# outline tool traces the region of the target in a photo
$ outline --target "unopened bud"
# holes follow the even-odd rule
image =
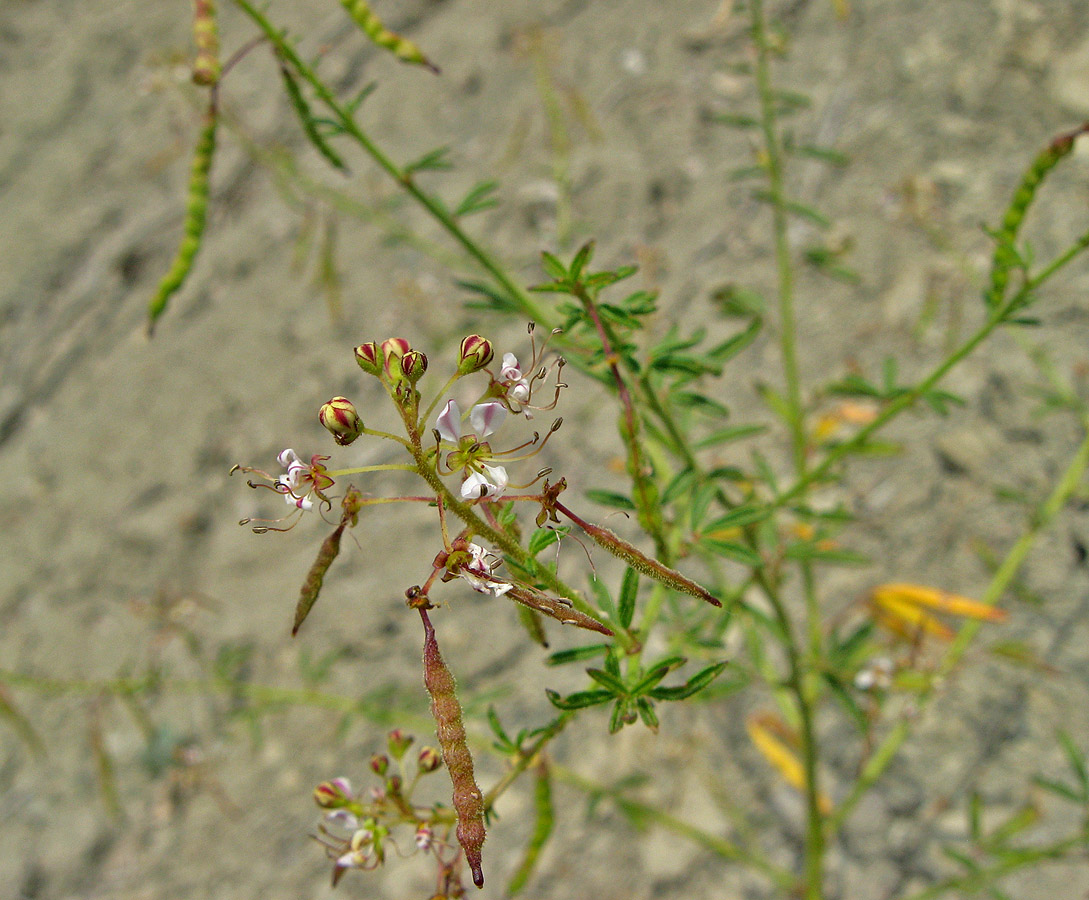
[[[390,338],[382,342],[381,346],[384,362],[384,369],[387,376],[392,383],[396,384],[404,379],[404,375],[401,370],[400,365],[402,357],[411,349],[407,340],[402,338]]]
[[[395,759],[400,760],[414,740],[413,735],[407,735],[399,728],[390,731],[387,737],[389,753]]]
[[[416,350],[409,350],[401,357],[400,366],[402,374],[413,384],[417,382],[427,370],[428,361],[426,356],[423,352]]]
[[[472,334],[462,340],[459,350],[457,372],[461,375],[466,375],[480,370],[490,363],[494,354],[491,342],[479,335]]]
[[[389,766],[389,758],[384,754],[374,754],[370,760],[370,767],[378,776],[384,776]]]
[[[382,370],[383,361],[377,346],[374,342],[369,342],[357,346],[354,350],[354,355],[359,366],[366,372],[371,375],[378,376]]]
[[[419,753],[417,763],[418,771],[422,773],[429,773],[434,771],[440,767],[442,763],[441,753],[435,748],[430,746],[424,746]]]
[[[314,790],[313,796],[318,806],[324,809],[337,809],[345,806],[350,802],[352,795],[351,787],[348,779],[340,777],[320,784]]]
[[[344,446],[350,444],[360,436],[364,426],[353,404],[347,399],[343,397],[334,397],[322,406],[319,412],[319,419],[321,423],[333,436],[338,445]]]

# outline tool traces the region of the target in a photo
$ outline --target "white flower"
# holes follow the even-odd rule
[[[467,500],[474,500],[483,498],[498,499],[505,493],[509,480],[506,470],[501,466],[491,466],[486,464],[481,466],[482,472],[471,472],[462,483],[461,490],[462,497]]]
[[[487,556],[487,551],[481,546],[475,543],[469,543],[468,548],[472,558],[469,563],[462,565],[458,573],[475,590],[482,593],[489,593],[495,596],[500,596],[513,588],[512,584],[495,579],[492,575],[493,567]]]
[[[469,414],[469,421],[475,435],[481,439],[495,432],[505,419],[507,411],[503,405],[497,401],[488,401],[474,406]],[[462,436],[461,422],[462,416],[457,401],[450,399],[436,419],[436,429],[444,440],[457,444]]]
[[[525,403],[529,400],[531,392],[528,380],[524,378],[516,357],[511,352],[503,355],[500,377],[507,383],[507,396],[519,403]]]
[[[277,485],[281,486],[284,497],[286,503],[307,512],[313,508],[313,502],[309,497],[314,485],[307,486],[306,476],[310,473],[310,466],[302,462],[294,450],[289,448],[284,450],[278,455],[277,460],[288,471],[277,479]]]

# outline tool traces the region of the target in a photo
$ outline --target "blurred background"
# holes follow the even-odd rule
[[[288,635],[296,592],[327,528],[310,519],[288,534],[254,535],[237,520],[281,511],[228,472],[236,462],[272,470],[283,447],[306,455],[334,450],[315,415],[333,394],[352,397],[365,419],[392,421],[351,358],[354,344],[403,334],[435,360],[453,359],[461,336],[479,330],[505,351],[526,352],[525,323],[468,310],[455,278],[479,275],[367,159],[346,149],[349,177],[332,172],[301,136],[269,52],[258,46],[226,78],[205,242],[190,280],[147,340],[145,307],[180,238],[186,181],[205,94],[190,83],[190,4],[4,0],[0,15],[0,523],[0,895],[21,900],[330,897],[329,866],[314,841],[313,785],[340,774],[364,784],[367,762],[395,724],[430,742],[416,623],[403,607],[403,590],[427,574],[438,542],[432,517],[415,508],[368,512],[298,639]],[[769,214],[737,171],[754,163],[755,140],[721,119],[754,112],[747,16],[731,2],[376,0],[375,11],[424,48],[443,74],[403,66],[365,41],[333,0],[298,0],[269,9],[345,97],[375,81],[360,120],[395,160],[405,161],[447,144],[454,169],[422,178],[449,199],[488,177],[500,181],[500,203],[468,226],[530,285],[543,249],[567,255],[592,236],[602,265],[639,264],[638,286],[662,291],[657,333],[677,322],[727,332],[716,297],[737,285],[773,296]],[[788,190],[829,220],[794,222],[790,239],[810,261],[798,284],[801,369],[811,384],[878,367],[894,352],[906,377],[924,371],[978,320],[991,245],[980,224],[996,223],[1026,164],[1057,133],[1089,117],[1089,8],[1057,0],[798,0],[768,5],[782,26],[778,87],[805,96],[784,126],[797,140],[834,148],[844,164],[796,160]],[[875,580],[928,582],[970,596],[988,581],[988,564],[1020,531],[1023,512],[1009,497],[1041,495],[1081,437],[1071,417],[1041,415],[1045,361],[1083,390],[1089,375],[1089,265],[1079,264],[1046,291],[1039,330],[1001,335],[949,379],[968,402],[950,418],[909,415],[890,431],[902,454],[857,465],[838,495],[860,516],[850,544],[875,558],[874,568],[834,572],[828,582],[837,603],[850,607]],[[965,797],[974,789],[1007,812],[1030,800],[1029,777],[1062,766],[1057,726],[1087,742],[1086,509],[1071,510],[1031,557],[1000,639],[1024,651],[1018,666],[981,651],[919,725],[922,735],[863,806],[830,863],[833,897],[891,898],[927,884],[940,864],[934,840],[963,831]],[[557,758],[595,780],[650,771],[640,796],[713,830],[727,830],[730,803],[756,809],[782,862],[798,850],[797,805],[747,742],[744,699],[667,710],[658,736],[633,728],[612,739],[591,715],[556,744]],[[557,797],[557,830],[525,897],[771,897],[760,880],[663,830],[636,831],[615,808],[568,786]],[[575,673],[551,670],[500,601],[465,592],[440,611],[444,653],[460,680],[474,735],[489,702],[513,725],[537,725],[550,714],[543,688],[578,689]],[[583,490],[623,486],[618,440],[596,387],[584,381],[567,393],[548,462]],[[1026,232],[1043,259],[1085,228],[1089,143],[1057,172]],[[505,796],[485,849],[489,897],[499,897],[532,828],[527,784]],[[772,330],[713,389],[739,420],[767,420],[755,387],[780,378]],[[340,896],[428,897],[428,865],[402,860],[377,873],[349,873]],[[1011,886],[1011,897],[1071,896],[1072,871],[1049,868]],[[236,8],[223,2],[219,29],[225,57],[256,34]],[[830,759],[829,790],[856,765],[848,737]],[[337,458],[355,466],[386,459],[361,441]],[[481,753],[482,783],[500,775],[500,764]]]

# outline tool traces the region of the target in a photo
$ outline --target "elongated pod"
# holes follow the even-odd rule
[[[201,244],[205,226],[209,194],[209,176],[216,144],[217,112],[214,101],[208,107],[200,136],[194,154],[190,172],[183,236],[171,266],[161,281],[148,307],[148,334],[152,332],[156,321],[163,313],[171,296],[181,288],[190,272]]]
[[[425,686],[431,697],[431,709],[436,722],[437,735],[453,788],[452,800],[458,819],[456,834],[477,887],[483,887],[484,879],[481,864],[481,848],[485,838],[483,795],[475,781],[473,760],[467,744],[460,705],[455,692],[455,680],[441,656],[433,627],[425,610],[420,607],[419,612],[424,625],[425,641],[423,654]]]
[[[363,32],[377,45],[389,51],[396,57],[404,62],[421,65],[437,73],[439,69],[431,63],[416,44],[387,28],[365,0],[340,0],[341,4]]]

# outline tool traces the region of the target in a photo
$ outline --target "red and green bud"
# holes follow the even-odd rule
[[[322,406],[319,412],[319,419],[321,423],[333,436],[338,445],[344,446],[349,445],[359,437],[364,427],[355,407],[349,400],[343,397],[334,397]]]
[[[342,808],[351,802],[352,797],[350,784],[346,778],[338,778],[319,784],[314,790],[314,800],[321,809],[335,809]]]
[[[479,335],[473,334],[462,339],[459,351],[457,371],[459,375],[467,375],[480,370],[489,364],[493,358],[494,352],[491,342]]]
[[[422,773],[429,773],[435,771],[441,766],[442,762],[441,754],[436,748],[429,746],[424,746],[419,753],[417,763],[418,771]]]
[[[381,347],[384,363],[384,370],[391,383],[396,384],[404,380],[404,375],[401,369],[401,358],[412,349],[407,340],[402,338],[390,338],[382,342]]]
[[[385,776],[389,766],[389,758],[384,754],[373,754],[370,760],[370,767],[378,776]]]
[[[423,352],[416,350],[409,350],[401,357],[400,364],[400,368],[403,375],[414,385],[422,376],[426,372],[428,363],[427,357]]]
[[[406,735],[400,728],[390,731],[387,737],[389,753],[395,759],[400,760],[414,740],[413,735]]]
[[[383,360],[377,345],[373,342],[367,342],[354,348],[354,354],[358,365],[367,373],[376,376],[380,375],[383,364]]]

